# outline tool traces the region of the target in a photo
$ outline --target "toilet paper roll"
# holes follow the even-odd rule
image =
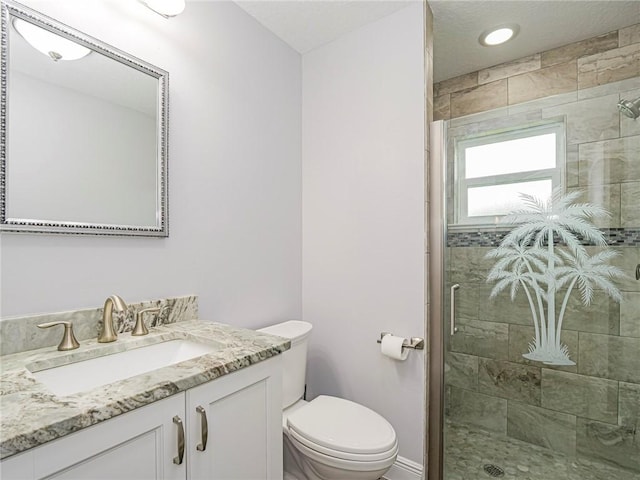
[[[392,335],[389,334],[384,336],[381,341],[381,348],[382,354],[394,359],[402,361],[406,360],[409,354],[409,349],[403,349],[402,346],[408,344],[408,339]]]

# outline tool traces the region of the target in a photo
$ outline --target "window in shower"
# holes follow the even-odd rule
[[[456,169],[457,187],[456,210],[457,224],[476,225],[494,225],[506,214],[523,206],[520,194],[525,193],[546,201],[551,195],[553,189],[562,186],[565,160],[564,137],[564,123],[555,122],[542,125],[529,126],[493,134],[462,138],[456,142]]]

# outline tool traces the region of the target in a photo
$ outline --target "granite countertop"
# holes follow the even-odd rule
[[[132,337],[129,333],[120,334],[116,343],[99,344],[96,340],[84,341],[77,350],[58,352],[55,346],[7,355],[0,357],[0,459],[10,456],[196,386],[279,354],[290,348],[290,341],[279,337],[222,324],[191,320],[151,328],[149,335]],[[46,386],[36,380],[31,372],[49,368],[174,339],[184,339],[219,346],[215,352],[77,394],[59,397],[50,392]]]

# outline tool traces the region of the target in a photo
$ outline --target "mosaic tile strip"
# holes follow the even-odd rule
[[[496,230],[494,231],[454,232],[448,232],[447,239],[447,247],[497,247],[508,233],[510,230]],[[634,246],[640,246],[640,229],[620,228],[603,228],[602,231],[609,246],[617,246],[621,247]],[[586,246],[592,246],[592,243],[582,240],[581,243]],[[555,243],[558,243],[557,238]]]

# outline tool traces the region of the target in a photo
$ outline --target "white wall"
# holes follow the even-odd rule
[[[133,301],[186,294],[199,294],[201,318],[250,327],[301,316],[301,57],[231,2],[189,2],[183,15],[166,20],[133,0],[78,0],[52,1],[22,0],[22,3],[170,72],[169,199],[170,235],[168,239],[120,238],[85,236],[1,234],[0,239],[0,317],[100,306],[109,294],[118,293],[126,300]]]
[[[303,56],[303,318],[314,324],[309,356],[309,395],[334,394],[369,406],[387,418],[399,434],[401,456],[422,464],[423,448],[423,352],[413,352],[403,364],[382,356],[376,340],[383,330],[403,336],[424,336],[424,105],[423,19],[422,4],[416,3]]]
[[[418,3],[305,55],[303,62],[304,92],[301,88],[301,58],[231,2],[188,2],[185,13],[168,21],[131,0],[79,0],[22,2],[170,72],[169,204],[170,210],[170,238],[160,239],[4,234],[0,236],[0,317],[99,306],[111,292],[131,301],[193,293],[200,296],[201,318],[252,327],[301,316],[315,325],[310,352],[309,394],[337,394],[373,408],[389,419],[399,433],[402,456],[422,463],[423,385],[423,352],[414,352],[404,364],[381,356],[376,339],[385,329],[404,336],[423,336],[423,226],[424,88],[422,4]],[[301,183],[304,194],[304,271],[301,262]],[[301,172],[301,123],[304,152]]]

